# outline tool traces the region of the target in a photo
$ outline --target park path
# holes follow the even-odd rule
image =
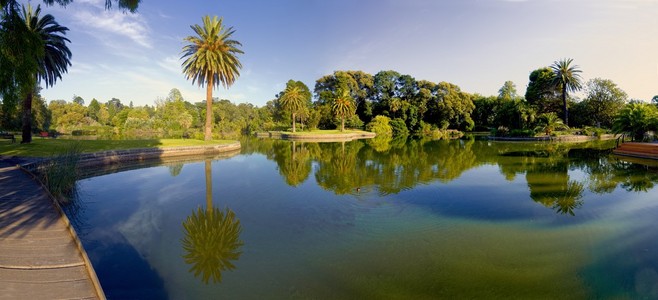
[[[105,299],[94,272],[66,218],[54,204],[49,195],[31,176],[16,166],[10,166],[5,162],[0,161],[0,299]]]

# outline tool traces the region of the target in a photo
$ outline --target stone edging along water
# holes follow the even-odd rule
[[[297,133],[291,133],[276,131],[271,131],[263,133],[257,133],[256,137],[272,138],[279,139],[283,139],[295,141],[314,141],[318,142],[331,141],[349,141],[357,139],[366,139],[373,138],[377,135],[372,132],[359,132],[328,134],[319,134]]]
[[[82,168],[86,168],[96,166],[112,165],[117,163],[128,162],[143,161],[170,158],[188,156],[208,155],[235,151],[239,151],[241,147],[240,141],[235,143],[206,146],[187,146],[175,147],[153,148],[141,148],[118,150],[113,150],[90,153],[85,153],[81,154],[77,165]],[[37,170],[43,160],[38,160],[20,165],[26,170],[33,172]]]
[[[121,162],[132,161],[139,161],[186,156],[206,155],[240,150],[241,146],[240,142],[236,142],[229,144],[216,145],[208,146],[191,146],[177,147],[155,148],[141,148],[121,150],[114,150],[99,152],[82,154],[79,162],[79,166],[86,167],[94,165],[104,165]]]
[[[614,134],[604,134],[599,137],[595,136],[573,135],[569,135],[550,137],[552,136],[530,137],[496,137],[492,136],[486,137],[490,140],[499,141],[549,141],[572,142],[581,142],[599,140],[609,140],[617,138]]]

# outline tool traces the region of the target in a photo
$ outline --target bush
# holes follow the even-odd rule
[[[393,130],[390,124],[390,118],[386,117],[387,116],[378,115],[366,126],[366,130],[377,134],[377,136],[392,136]]]
[[[509,132],[509,136],[514,137],[534,137],[535,135],[535,131],[531,129],[514,129]]]
[[[405,122],[401,118],[397,118],[393,120],[390,123],[392,130],[393,136],[407,136],[409,135],[409,131],[407,127]]]

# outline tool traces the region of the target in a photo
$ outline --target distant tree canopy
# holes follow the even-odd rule
[[[448,82],[434,82],[422,80],[391,70],[380,71],[374,75],[361,71],[337,71],[317,79],[312,92],[303,82],[292,79],[286,83],[286,87],[261,108],[247,103],[234,104],[228,100],[213,98],[209,111],[212,116],[213,138],[232,138],[261,131],[290,129],[293,118],[301,126],[295,130],[356,128],[376,131],[382,138],[371,142],[379,150],[390,148],[392,143],[409,135],[439,138],[448,136],[451,129],[491,131],[498,135],[520,135],[551,134],[566,127],[562,119],[561,93],[554,83],[555,75],[551,68],[541,68],[531,72],[525,98],[518,95],[514,82],[505,81],[496,95],[486,96],[464,92],[459,86]],[[104,103],[92,97],[87,108],[83,99],[75,95],[72,103],[61,100],[52,101],[48,106],[35,104],[43,101],[36,90],[34,115],[40,130],[49,127],[64,132],[88,128],[128,136],[179,137],[186,136],[200,139],[204,137],[204,125],[207,103],[198,99],[194,102],[187,101],[179,89],[170,89],[166,97],[157,99],[154,106],[125,106],[120,99],[112,98]],[[613,81],[596,78],[585,83],[585,95],[582,101],[569,103],[573,112],[573,124],[577,126],[611,128],[617,120],[617,130],[628,130],[622,122],[632,124],[634,117],[649,119],[656,115],[643,108],[626,111],[628,96]],[[4,112],[11,111],[11,102],[5,102],[0,108],[0,120],[15,124],[16,112],[12,115]],[[625,119],[619,119],[620,110],[626,112]],[[649,121],[648,129],[656,124]]]

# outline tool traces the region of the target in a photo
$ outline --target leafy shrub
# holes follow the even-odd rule
[[[535,135],[535,131],[531,129],[514,129],[509,132],[509,136],[514,137],[534,137]]]
[[[390,122],[391,128],[392,128],[393,136],[405,136],[409,135],[409,131],[404,121],[405,120],[399,119],[401,118],[396,118]]]
[[[378,115],[366,126],[366,130],[377,134],[377,136],[392,136],[393,130],[390,124],[390,118],[382,115]]]

